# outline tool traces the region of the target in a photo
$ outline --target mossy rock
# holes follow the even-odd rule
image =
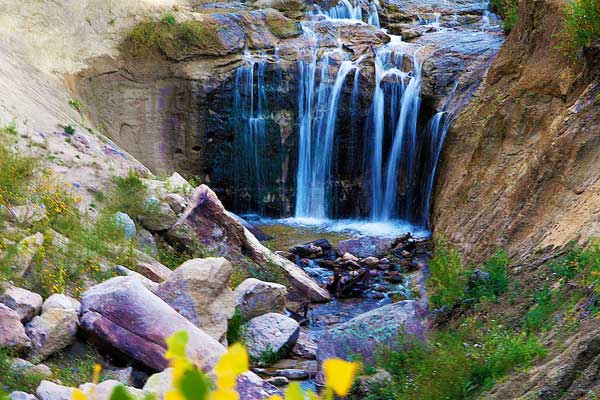
[[[281,39],[297,36],[301,33],[300,29],[297,23],[278,12],[267,12],[265,16],[267,25],[270,31],[276,36]]]
[[[257,9],[274,9],[282,12],[286,16],[290,18],[297,19],[302,17],[304,13],[305,4],[300,0],[259,0],[253,3],[253,7]]]
[[[210,55],[214,56],[230,54],[238,51],[244,47],[244,33],[236,23],[219,15],[198,15],[201,19],[195,20],[177,21],[172,15],[166,14],[160,19],[150,18],[137,24],[126,35],[121,44],[120,49],[124,54],[135,57],[149,58],[159,53],[171,59],[180,60],[199,55]]]

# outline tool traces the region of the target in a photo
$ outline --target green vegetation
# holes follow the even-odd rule
[[[428,285],[430,290],[430,303],[433,308],[449,307],[454,305],[463,298],[468,279],[467,272],[460,259],[458,253],[455,249],[451,249],[443,240],[437,240],[435,246],[435,252],[429,266],[430,276]]]
[[[277,362],[280,358],[278,353],[270,345],[266,345],[268,346],[259,354],[261,355],[257,358],[252,360],[255,364],[260,365],[266,366],[271,365]]]
[[[235,288],[247,278],[254,278],[269,282],[279,283],[289,288],[290,283],[282,268],[269,262],[265,262],[264,264],[260,265],[248,260],[241,262],[237,262],[233,264],[233,270],[230,282],[231,287]]]
[[[408,342],[404,352],[383,352],[380,356],[380,365],[393,375],[392,384],[375,389],[367,399],[421,400],[455,400],[476,398],[482,391],[489,390],[496,381],[515,369],[529,366],[533,360],[546,355],[542,345],[535,337],[520,333],[508,331],[501,326],[492,324],[491,328],[487,328],[470,320],[466,320],[459,327],[434,332],[425,343],[416,338]]]
[[[69,135],[73,135],[76,131],[74,127],[71,125],[67,125],[63,127],[65,133]]]
[[[81,113],[83,107],[81,102],[77,99],[76,99],[73,98],[68,101],[69,106],[70,106],[74,109],[79,113]]]
[[[76,387],[83,382],[91,382],[94,374],[94,366],[98,361],[100,357],[96,350],[91,347],[86,347],[83,353],[71,358],[64,353],[59,353],[47,361],[52,370],[54,378],[60,381],[64,385],[72,387]]]
[[[243,329],[244,323],[243,316],[240,310],[236,307],[233,317],[228,321],[227,337],[227,341],[230,345],[236,343],[243,343]]]
[[[495,11],[503,18],[503,28],[506,33],[510,32],[516,25],[518,21],[519,7],[519,0],[491,0],[490,4]]]
[[[462,302],[496,301],[497,297],[508,290],[509,281],[506,269],[510,261],[506,253],[500,250],[477,270],[466,268],[462,263],[456,250],[450,247],[442,240],[437,240],[435,247],[435,252],[430,264],[430,276],[428,285],[430,292],[430,302],[433,308],[450,308]]]
[[[600,3],[596,0],[571,0],[565,11],[562,31],[560,32],[561,43],[559,47],[566,53],[572,55],[583,47],[589,46],[595,41],[600,40]]]
[[[23,391],[30,393],[34,393],[43,377],[37,374],[11,370],[11,358],[16,355],[7,352],[7,350],[0,347],[0,399],[4,395],[16,390]]]
[[[121,50],[125,53],[135,57],[149,57],[158,52],[167,55],[179,54],[191,51],[195,48],[200,48],[213,47],[221,43],[217,28],[205,22],[193,21],[178,22],[172,14],[166,14],[160,19],[148,19],[137,24],[125,37],[121,45]]]
[[[146,192],[141,180],[132,174],[124,178],[115,178],[115,187],[105,195],[108,205],[101,210],[97,218],[89,218],[79,210],[81,199],[72,190],[70,185],[51,169],[43,167],[41,160],[15,154],[9,145],[12,128],[0,132],[0,224],[11,219],[11,229],[0,229],[0,279],[12,281],[16,284],[39,293],[45,297],[53,293],[67,292],[76,296],[83,290],[85,280],[102,281],[114,275],[111,265],[117,263],[133,268],[135,264],[133,253],[136,238],[127,238],[123,229],[114,218],[114,210],[121,209],[133,213],[132,218],[143,209],[135,207],[135,202],[145,198]],[[36,233],[43,234],[43,243],[37,245],[31,236]],[[25,259],[31,259],[28,266],[23,264]]]

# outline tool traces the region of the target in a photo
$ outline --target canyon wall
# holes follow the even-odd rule
[[[598,44],[570,59],[558,49],[563,10],[567,2],[560,0],[526,0],[520,2],[519,22],[508,38],[471,103],[456,119],[447,137],[438,174],[433,216],[436,236],[445,238],[456,245],[470,259],[483,259],[498,247],[504,247],[513,255],[523,255],[548,246],[559,246],[579,237],[583,239],[600,234],[600,87],[598,81]]]

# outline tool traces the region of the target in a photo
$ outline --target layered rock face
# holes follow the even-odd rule
[[[459,246],[466,256],[475,259],[485,258],[500,245],[514,255],[521,255],[549,245],[562,245],[579,235],[584,238],[597,235],[600,227],[597,210],[600,205],[600,152],[599,148],[600,126],[598,68],[593,57],[579,58],[574,64],[556,49],[565,2],[559,0],[521,1],[519,21],[491,68],[484,83],[469,106],[459,115],[448,134],[437,181],[437,189],[433,214],[437,235],[445,237]]]
[[[360,64],[357,97],[353,99],[353,74],[349,74],[341,92],[336,121],[336,135],[332,159],[331,216],[340,217],[368,216],[370,205],[370,172],[368,168],[370,134],[367,129],[375,85],[375,50],[390,41],[390,37],[371,25],[314,18],[307,29],[301,29],[297,19],[303,16],[296,2],[257,2],[252,6],[222,1],[177,14],[178,19],[200,21],[219,32],[219,37],[205,45],[180,53],[169,51],[146,58],[132,57],[123,52],[118,59],[101,57],[75,76],[75,88],[90,107],[90,115],[112,139],[132,153],[153,171],[162,173],[177,170],[188,176],[197,176],[215,190],[227,208],[237,212],[254,212],[277,217],[293,215],[298,163],[298,110],[300,82],[299,59],[311,58],[303,54],[316,38],[319,44],[318,58],[331,51],[329,76],[321,76],[319,63],[314,85],[319,85],[322,79],[334,81],[336,70],[344,58]],[[427,17],[434,7],[386,4],[381,11],[383,24],[415,44],[406,46],[406,71],[412,70],[411,56],[419,46],[423,61],[423,112],[419,119],[420,129],[424,129],[432,115],[440,109],[458,79],[461,92],[468,98],[502,43],[502,34],[481,31],[478,26],[483,8],[478,2],[449,3],[442,11],[441,25],[451,27],[465,27],[451,33],[437,32],[416,22],[417,17]],[[249,118],[261,125],[260,143],[248,143]],[[460,14],[455,22],[453,14]]]

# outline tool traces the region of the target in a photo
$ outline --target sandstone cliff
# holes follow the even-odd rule
[[[600,85],[597,79],[597,62],[590,49],[573,61],[568,59],[556,48],[558,41],[555,35],[560,30],[565,0],[527,0],[521,2],[519,23],[509,37],[472,102],[457,118],[448,134],[439,171],[433,216],[436,235],[445,237],[458,246],[469,259],[483,259],[497,247],[504,247],[513,255],[522,255],[550,245],[559,246],[579,236],[586,238],[599,235],[600,181]]]

